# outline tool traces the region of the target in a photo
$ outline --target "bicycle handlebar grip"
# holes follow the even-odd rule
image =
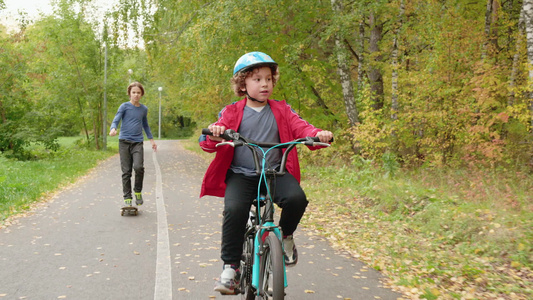
[[[227,129],[220,137],[224,139],[225,140],[235,140],[239,139],[239,137],[238,133],[231,129]],[[205,135],[213,135],[211,131],[209,129],[205,128],[203,129],[202,130],[202,134]]]

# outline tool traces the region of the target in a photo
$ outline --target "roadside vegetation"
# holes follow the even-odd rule
[[[26,148],[28,160],[19,160],[0,155],[0,227],[3,227],[10,216],[25,212],[35,203],[46,198],[59,189],[72,183],[81,176],[85,175],[90,169],[94,167],[101,161],[115,154],[118,148],[116,138],[110,140],[107,151],[95,151],[86,146],[81,137],[59,138],[57,151],[50,151],[40,145],[36,145]]]
[[[533,177],[530,173],[518,170],[476,168],[446,169],[423,168],[413,171],[388,167],[386,161],[375,162],[358,159],[347,165],[331,163],[328,167],[316,166],[316,156],[311,164],[309,159],[303,169],[303,185],[311,201],[303,222],[305,226],[327,236],[335,247],[348,251],[356,258],[361,260],[388,276],[391,284],[413,299],[533,299]]]

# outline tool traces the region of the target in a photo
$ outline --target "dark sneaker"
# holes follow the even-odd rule
[[[126,199],[124,199],[124,205],[127,206],[132,206],[132,199],[130,198]]]
[[[142,192],[141,194],[140,192],[138,193],[136,192],[135,194],[136,204],[139,206],[143,204]]]
[[[234,269],[235,268],[228,264],[224,265],[224,269],[220,276],[220,281],[217,281],[214,290],[224,295],[233,295],[236,293],[236,289],[239,285],[240,276],[239,271]]]
[[[285,261],[285,265],[288,266],[294,265],[297,263],[298,259],[298,255],[294,240],[292,235],[288,236],[283,238],[283,248],[285,253],[284,257]]]

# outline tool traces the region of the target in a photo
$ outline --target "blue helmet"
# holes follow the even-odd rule
[[[242,71],[247,68],[257,65],[268,65],[277,66],[277,63],[268,55],[264,53],[260,52],[251,52],[245,54],[239,58],[235,65],[234,69],[233,74],[234,75],[240,71]]]

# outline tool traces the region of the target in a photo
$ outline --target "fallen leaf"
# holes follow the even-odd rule
[[[305,293],[309,294],[313,294],[316,292],[312,290],[305,290]]]

